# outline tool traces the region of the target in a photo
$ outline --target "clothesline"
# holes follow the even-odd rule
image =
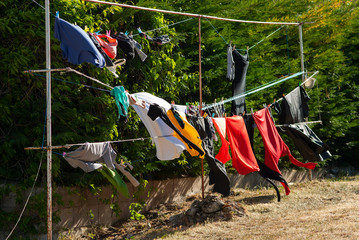
[[[189,18],[184,20],[171,24],[165,26],[150,30],[146,31],[143,31],[143,33],[153,32],[164,28],[175,26],[175,25],[183,23],[193,19],[195,18]],[[133,34],[133,36],[137,36],[141,34],[139,34]]]
[[[54,72],[58,71],[63,72],[73,72],[79,75],[89,79],[102,85],[110,88],[113,89],[113,87],[98,80],[92,77],[86,75],[76,70],[69,67],[65,68],[57,69],[49,69],[31,70],[27,70],[23,71],[23,73],[27,73],[32,74],[38,72]]]
[[[262,85],[262,87],[257,87],[247,91],[242,94],[240,94],[224,100],[218,103],[215,103],[207,105],[202,108],[202,110],[205,110],[220,105],[224,103],[230,102],[236,99],[238,99],[247,96],[265,89],[273,86],[277,84],[281,83],[290,79],[298,76],[303,74],[305,72],[299,72],[292,75],[285,77],[275,81],[276,82],[271,81],[271,83]]]
[[[271,33],[265,37],[261,40],[250,47],[249,46],[248,51],[250,50],[262,42],[266,39],[268,38],[283,28],[286,25],[284,25],[282,26]],[[228,44],[228,43],[224,38],[214,26],[209,20],[210,19],[205,18],[216,32],[222,39],[226,44],[227,46]],[[239,50],[245,51],[248,49],[236,49]]]
[[[126,142],[143,141],[149,139],[165,138],[168,137],[175,136],[173,135],[163,135],[165,136],[160,136],[141,138],[128,139],[112,141],[107,141],[105,142],[112,143],[119,143]],[[51,146],[52,149],[69,148],[73,146],[81,146],[85,144],[86,143],[78,143],[74,144],[68,144],[56,146]],[[41,150],[46,149],[49,147],[26,147],[25,150]],[[93,142],[96,143],[102,143],[100,142]]]
[[[292,125],[301,125],[314,124],[318,123],[322,124],[322,121],[320,120],[316,121],[302,122],[292,124],[288,124],[274,125],[277,127],[282,127]]]

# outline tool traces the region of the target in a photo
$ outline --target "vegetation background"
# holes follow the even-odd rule
[[[311,96],[309,120],[322,120],[324,124],[312,126],[320,138],[330,146],[333,157],[320,166],[331,164],[359,167],[359,120],[358,116],[359,36],[359,10],[357,1],[283,0],[263,1],[257,0],[241,1],[237,0],[203,1],[174,0],[160,1],[141,0],[118,2],[154,8],[249,20],[299,22],[314,22],[303,26],[305,69],[310,72],[318,70],[317,85],[307,93]],[[45,35],[44,10],[31,0],[2,0],[0,4],[0,157],[1,161],[0,176],[0,200],[12,192],[16,194],[18,203],[22,204],[25,190],[31,186],[35,178],[40,159],[45,159],[42,151],[24,151],[25,146],[41,146],[44,142],[44,122],[46,113],[45,80],[44,76],[23,74],[23,70],[45,68]],[[53,16],[51,46],[52,68],[71,67],[113,86],[122,85],[131,93],[145,91],[170,101],[182,104],[199,101],[198,66],[198,29],[197,20],[193,19],[181,24],[150,33],[154,36],[168,34],[172,41],[168,44],[158,46],[140,37],[135,37],[148,57],[144,63],[137,58],[118,69],[120,77],[116,79],[108,70],[96,68],[90,64],[72,65],[62,58],[60,42],[53,37]],[[61,74],[53,72],[52,91],[52,145],[72,143],[115,140],[150,136],[134,111],[130,109],[128,122],[122,122],[117,119],[117,110],[114,100],[108,93],[61,81],[57,79],[99,87],[96,83],[72,73]],[[252,46],[281,26],[234,23],[202,19],[203,100],[208,103],[231,96],[231,83],[226,81],[226,42],[232,41],[240,49]],[[100,5],[77,0],[71,1],[57,0],[50,3],[51,12],[59,11],[61,18],[94,32],[110,30],[114,32],[135,31],[139,27],[145,31],[187,19],[185,17]],[[294,26],[284,26],[277,32],[250,50],[250,63],[247,76],[247,90],[282,76],[300,71],[298,28]],[[120,158],[132,162],[135,168],[134,175],[141,179],[160,179],[185,175],[195,176],[200,174],[200,160],[185,154],[175,161],[159,161],[155,156],[155,148],[149,140],[114,145]],[[53,173],[55,186],[78,186],[101,185],[105,181],[101,174],[95,173],[86,174],[81,170],[72,168],[59,155],[53,154]],[[41,223],[46,222],[46,192],[32,198],[27,216],[20,222],[20,231],[37,232]],[[289,92],[301,82],[297,78],[247,97],[247,106],[256,110]],[[8,213],[0,210],[0,228],[11,229],[18,216],[18,212]],[[261,145],[261,139],[257,136],[255,140],[256,156],[263,159],[264,151]],[[46,187],[46,163],[41,168],[39,187]],[[281,167],[289,167],[288,161],[281,161]],[[300,159],[298,152],[291,148],[295,156]],[[216,33],[211,24],[217,29],[223,39]],[[37,1],[43,6],[45,1]],[[57,202],[62,201],[55,195]]]

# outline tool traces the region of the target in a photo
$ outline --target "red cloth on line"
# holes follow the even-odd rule
[[[231,146],[232,156],[232,166],[236,169],[239,174],[245,175],[252,172],[260,170],[254,155],[250,142],[243,118],[244,117],[238,116],[234,116],[230,117],[226,117],[226,121],[228,137]]]
[[[307,163],[303,163],[295,159],[292,155],[288,147],[284,142],[280,136],[271,117],[268,109],[264,108],[264,109],[258,111],[253,114],[254,119],[258,129],[259,129],[264,144],[265,152],[265,159],[264,164],[276,172],[281,173],[278,167],[278,162],[281,157],[288,155],[290,161],[295,165],[300,167],[304,167],[310,169],[314,169],[317,163],[313,163],[309,162]],[[283,182],[282,184],[286,191],[287,196],[290,191],[288,187]]]
[[[225,163],[231,159],[231,157],[229,153],[229,143],[226,139],[226,119],[224,118],[212,118],[213,123],[216,129],[219,134],[221,141],[222,144],[217,155],[214,157],[223,163],[225,164]]]

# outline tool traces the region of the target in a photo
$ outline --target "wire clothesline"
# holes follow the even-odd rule
[[[162,135],[164,136],[159,136],[140,138],[127,139],[111,141],[106,141],[104,142],[113,143],[120,143],[127,142],[142,141],[150,139],[154,139],[170,137],[174,137],[174,135]],[[75,146],[81,146],[85,144],[86,143],[77,143],[73,144],[68,144],[55,146],[51,146],[51,150],[52,149],[69,148]],[[47,147],[26,147],[25,150],[40,150],[47,149]],[[102,143],[103,141],[101,142],[92,142],[95,143]]]
[[[184,20],[171,24],[165,26],[150,30],[144,31],[141,32],[145,33],[152,32],[160,30],[164,28],[172,27],[173,26],[186,22],[190,20],[192,20],[195,18],[189,18]],[[133,36],[137,36],[141,34],[139,34],[133,34]]]
[[[300,122],[291,124],[287,124],[275,125],[277,127],[281,127],[293,125],[306,125],[311,124],[322,123],[322,121],[320,120],[318,120],[316,121]]]
[[[307,81],[311,80],[313,77],[319,73],[319,71],[315,71],[312,75],[300,84],[300,85],[304,85]],[[283,98],[282,97],[278,99],[277,102],[281,101]],[[290,95],[295,89],[292,90],[292,91],[287,94],[288,95]]]
[[[286,25],[284,25],[282,26],[271,33],[265,37],[261,40],[250,47],[249,46],[248,51],[250,50],[262,42],[266,39],[268,38],[283,28]],[[226,44],[227,46],[228,44],[228,43],[225,39],[214,26],[209,20],[210,19],[205,18],[216,32],[222,39]],[[236,50],[241,50],[245,51],[248,49],[238,49]]]
[[[302,75],[305,72],[299,72],[292,75],[284,77],[274,81],[271,81],[270,84],[265,84],[259,87],[256,87],[243,93],[229,98],[219,102],[220,103],[214,103],[207,105],[202,108],[202,110],[205,110],[225,103],[230,102],[236,99],[242,98],[244,97],[260,91],[270,87],[288,80],[295,77]]]

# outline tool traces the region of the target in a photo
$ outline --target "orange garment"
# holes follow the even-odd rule
[[[231,147],[232,155],[232,166],[236,169],[239,174],[245,175],[252,172],[260,170],[255,157],[252,149],[243,117],[239,116],[233,116],[231,117],[227,117],[226,120],[227,129],[228,137]]]
[[[213,123],[216,129],[219,134],[221,141],[222,144],[217,155],[214,157],[223,163],[225,163],[231,159],[231,157],[229,153],[229,143],[226,139],[226,119],[224,118],[212,118]]]
[[[167,111],[167,115],[170,120],[175,127],[179,130],[181,134],[194,144],[201,150],[202,150],[203,155],[200,156],[202,157],[205,155],[202,146],[202,141],[197,131],[187,120],[185,113],[176,111],[175,111],[171,109]],[[174,136],[183,142],[191,156],[196,156],[200,155],[199,151],[193,148],[185,141],[175,132],[174,131]],[[175,114],[182,120],[181,125],[175,116]]]

